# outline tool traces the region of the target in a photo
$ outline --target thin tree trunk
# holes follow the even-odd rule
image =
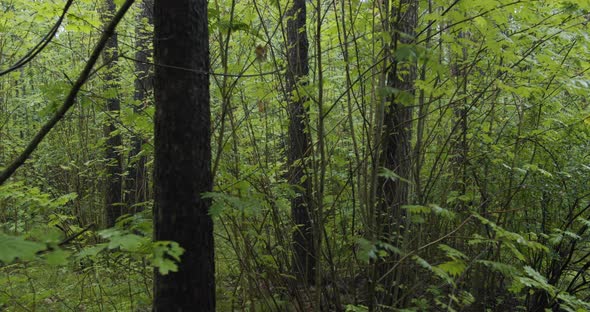
[[[175,241],[185,249],[177,271],[164,275],[155,272],[153,311],[215,311],[214,250],[212,217],[208,214],[211,200],[202,198],[201,193],[212,191],[211,156],[211,130],[209,88],[209,49],[207,7],[207,0],[156,0],[154,8],[154,27],[155,81],[154,88],[156,105],[154,189],[155,193],[154,224],[154,238],[158,241]]]
[[[153,53],[151,46],[151,32],[146,29],[148,25],[153,25],[153,0],[144,0],[141,4],[141,12],[138,17],[139,20],[136,29],[136,38],[135,69],[136,77],[134,82],[135,86],[134,100],[138,103],[134,107],[134,113],[139,113],[148,106],[150,97],[150,93],[153,87],[153,73],[149,63],[149,59]],[[140,153],[144,142],[141,136],[137,135],[132,137],[131,142],[132,149],[129,154],[128,177],[126,184],[126,191],[127,197],[126,202],[130,213],[143,211],[144,207],[143,203],[147,201],[148,197],[148,178],[146,170],[147,157],[143,155],[138,156]]]
[[[398,7],[394,4],[390,18],[392,37],[392,56],[390,69],[387,73],[387,85],[394,93],[388,100],[389,104],[384,114],[380,161],[382,167],[391,171],[406,180],[380,177],[377,206],[379,228],[382,234],[381,238],[395,246],[402,247],[404,230],[407,225],[405,213],[401,206],[408,204],[409,188],[407,181],[411,180],[411,150],[412,106],[415,93],[414,84],[416,77],[415,59],[410,58],[400,59],[402,49],[407,49],[406,45],[415,43],[414,37],[417,19],[418,0],[401,0]],[[379,300],[381,304],[402,306],[400,299],[404,296],[401,285],[405,282],[403,265],[383,280],[385,295]],[[388,271],[390,266],[388,261],[379,268],[379,274],[384,274]],[[394,257],[390,260],[394,261],[398,257]]]
[[[293,270],[299,281],[313,284],[314,277],[315,257],[314,238],[311,218],[312,202],[312,189],[311,178],[306,176],[306,163],[311,151],[311,141],[309,133],[306,129],[307,110],[305,104],[307,98],[299,87],[305,84],[309,71],[308,48],[309,47],[306,29],[306,9],[305,0],[294,0],[292,5],[287,12],[287,45],[288,67],[286,77],[286,87],[288,94],[289,133],[288,161],[289,169],[289,183],[295,188],[295,195],[291,200],[292,217],[297,228],[293,235],[294,252],[293,257]]]
[[[467,179],[467,162],[468,146],[467,135],[468,125],[467,88],[468,70],[465,64],[468,58],[467,48],[463,47],[461,56],[457,55],[453,55],[457,61],[454,62],[451,67],[451,73],[457,82],[457,96],[461,98],[453,108],[454,118],[453,127],[451,133],[452,138],[451,153],[452,154],[451,163],[453,175],[453,179],[451,189],[457,196],[465,195],[467,191],[466,187]],[[464,201],[458,200],[455,205],[456,210],[460,212],[464,212],[466,206]],[[460,31],[458,37],[459,40],[470,37],[468,32]],[[455,123],[458,127],[458,133],[456,129]]]
[[[106,114],[108,115],[105,127],[105,135],[107,138],[105,149],[106,167],[106,196],[105,200],[106,212],[106,226],[110,227],[114,226],[117,219],[124,213],[121,205],[122,199],[122,159],[118,149],[122,144],[121,134],[116,133],[117,128],[116,123],[118,119],[120,107],[120,101],[117,95],[113,95],[107,98]],[[106,72],[104,76],[105,84],[108,91],[119,90],[119,73],[117,69],[118,51],[118,46],[117,35],[115,32],[108,40],[103,53],[103,59],[106,64]],[[103,12],[103,18],[106,23],[115,13],[116,8],[114,0],[107,0]]]

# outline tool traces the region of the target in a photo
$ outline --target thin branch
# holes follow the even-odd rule
[[[67,244],[74,240],[92,228],[96,226],[96,224],[94,223],[92,223],[90,224],[77,233],[71,236],[66,238],[59,243],[58,242],[58,246],[62,247]]]
[[[377,283],[381,282],[385,277],[394,272],[397,268],[404,260],[417,253],[446,239],[451,236],[462,228],[474,215],[470,215],[456,228],[443,236],[420,247],[410,252],[405,255],[388,271],[380,277],[377,281]]]
[[[73,235],[66,238],[57,244],[57,246],[62,247],[71,242],[97,225],[94,223],[92,223],[87,226],[78,232]],[[37,252],[36,255],[40,255],[55,250],[51,247],[44,249]]]
[[[30,156],[44,138],[51,130],[65,115],[70,108],[74,105],[77,94],[88,79],[96,62],[99,58],[109,38],[114,34],[116,27],[135,0],[126,0],[110,23],[105,29],[99,41],[95,47],[93,52],[61,107],[57,111],[53,117],[45,124],[42,127],[25,149],[9,166],[0,173],[0,185],[4,184],[12,175]]]
[[[28,52],[14,65],[7,69],[0,72],[0,77],[18,69],[25,65],[34,59],[51,41],[53,39],[64,19],[66,14],[73,2],[73,0],[69,0],[65,5],[60,16],[58,20],[46,35],[42,38],[40,42],[38,43]]]
[[[205,73],[205,71],[186,68],[175,66],[170,65],[156,64],[152,62],[143,61],[127,56],[123,54],[118,57],[136,62],[141,63],[148,65],[161,67],[166,68],[170,68],[184,71],[197,73],[202,74],[208,74],[214,76],[224,77],[241,78],[251,78],[258,77],[275,74],[279,73],[285,69],[283,68],[279,68],[273,71],[266,72],[262,72],[257,74],[231,73],[219,73],[211,72]]]

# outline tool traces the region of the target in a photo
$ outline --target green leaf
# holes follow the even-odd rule
[[[107,248],[107,244],[100,244],[93,246],[84,248],[78,253],[77,257],[80,258],[90,257],[94,257],[99,253]]]
[[[387,254],[392,253],[399,255],[402,255],[402,251],[399,248],[392,245],[388,243],[382,241],[378,241],[376,244],[376,246],[388,252],[389,253]]]
[[[431,208],[427,206],[417,205],[402,205],[401,208],[406,210],[411,213],[418,214],[427,214],[431,212]]]
[[[249,25],[243,22],[237,21],[232,21],[232,22],[225,20],[223,20],[219,22],[219,26],[221,30],[225,31],[230,30],[231,32],[242,31],[247,31],[251,28],[250,27]]]
[[[526,258],[512,243],[508,243],[508,242],[503,245],[506,247],[511,251],[516,258],[522,261],[525,261],[526,259]]]
[[[162,275],[166,275],[170,272],[177,272],[178,268],[177,263],[180,262],[180,257],[184,252],[184,250],[178,243],[170,241],[158,241],[153,244],[152,265],[157,268]]]
[[[461,260],[453,260],[441,264],[437,266],[439,268],[445,272],[449,275],[453,277],[456,277],[463,273],[467,267],[465,262]]]
[[[59,249],[58,249],[49,253],[45,256],[46,262],[51,265],[62,265],[66,264],[71,253],[71,252],[65,250]]]
[[[375,245],[374,243],[362,237],[357,239],[357,244],[359,248],[359,252],[357,254],[362,262],[367,263],[372,259],[376,259],[377,257]]]
[[[483,265],[492,269],[493,270],[502,274],[506,277],[512,278],[512,277],[516,276],[519,271],[517,268],[511,265],[499,262],[492,261],[486,260],[478,260],[477,263],[479,263]]]
[[[400,91],[399,89],[387,86],[377,88],[377,95],[383,98],[386,98],[399,93]]]
[[[218,19],[220,15],[220,14],[219,10],[216,9],[211,6],[209,6],[208,9],[208,16],[209,20]]]
[[[410,106],[414,104],[414,100],[415,98],[413,94],[409,92],[405,91],[402,91],[397,94],[395,99],[395,103],[400,104],[404,106]]]
[[[397,47],[397,48],[394,54],[395,58],[400,61],[406,61],[413,60],[417,59],[417,52],[416,47],[415,45],[401,44]]]
[[[127,251],[136,251],[145,243],[150,240],[149,238],[126,232],[127,231],[122,231],[116,228],[111,228],[100,231],[99,234],[100,236],[108,240],[109,240],[108,247],[109,249],[113,249],[120,248]]]
[[[412,256],[412,259],[420,266],[430,271],[432,270],[432,266],[424,259],[418,256]]]
[[[119,248],[119,247],[123,250],[132,251],[136,251],[142,244],[146,240],[147,239],[143,237],[135,234],[128,234],[115,237],[109,242],[108,248],[111,249]]]
[[[536,281],[539,282],[542,286],[550,288],[551,286],[547,283],[547,279],[538,272],[531,267],[529,266],[524,266],[524,271],[532,278]]]
[[[222,201],[213,201],[209,209],[209,214],[212,218],[216,218],[220,216],[223,212],[225,208],[226,207]],[[204,193],[203,198],[214,198],[211,196],[212,197],[207,197],[209,196],[205,194]]]
[[[346,312],[365,312],[369,311],[368,307],[367,307],[363,305],[355,305],[349,304],[347,305],[346,306]]]
[[[452,259],[467,259],[468,257],[464,254],[456,249],[453,248],[445,244],[441,244],[437,247],[446,253],[446,255]]]
[[[383,167],[382,167],[379,173],[379,176],[384,178],[389,179],[393,181],[399,180],[407,183],[411,183],[410,181],[400,176],[393,171],[387,168]]]
[[[429,206],[432,210],[433,213],[444,218],[445,219],[451,220],[455,218],[455,214],[454,212],[447,209],[441,207],[435,204],[429,204]]]
[[[38,251],[45,249],[45,245],[36,242],[28,241],[20,237],[9,236],[2,233],[0,233],[0,261],[6,264],[10,263],[16,259],[33,259]]]
[[[218,192],[206,192],[202,194],[202,198],[212,199],[213,201],[212,205],[209,210],[209,214],[213,217],[217,217],[223,213],[227,208],[233,208],[238,211],[251,213],[255,212],[259,212],[261,207],[263,204],[259,201],[253,197],[239,197],[226,194]]]

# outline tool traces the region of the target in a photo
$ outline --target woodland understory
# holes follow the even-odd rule
[[[579,0],[0,0],[0,311],[590,311],[590,1]]]

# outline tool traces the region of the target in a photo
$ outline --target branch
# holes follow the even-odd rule
[[[399,265],[406,259],[415,254],[423,250],[444,240],[452,235],[461,229],[474,215],[469,215],[458,227],[443,236],[420,247],[412,251],[400,258],[398,262],[388,271],[380,277],[377,281],[377,283],[381,282],[385,277],[394,272]]]
[[[94,223],[92,223],[90,224],[84,228],[79,232],[71,236],[66,238],[59,243],[58,242],[58,246],[62,247],[80,236],[95,226],[97,225]]]
[[[0,76],[2,76],[20,68],[28,63],[34,59],[51,41],[53,39],[64,19],[66,14],[73,2],[73,0],[69,0],[65,5],[60,16],[58,20],[46,35],[42,38],[40,42],[38,43],[18,61],[16,64],[5,70],[0,71]]]
[[[74,240],[92,228],[97,225],[94,223],[92,223],[87,226],[77,233],[73,235],[66,238],[57,244],[57,246],[62,247],[67,244]],[[39,255],[55,250],[51,247],[42,250],[39,251],[35,254]]]
[[[0,173],[0,185],[4,184],[12,175],[30,156],[44,138],[51,130],[64,116],[68,110],[72,107],[75,102],[76,97],[81,88],[88,79],[93,67],[98,60],[108,40],[114,33],[116,27],[135,0],[126,0],[110,23],[105,29],[99,41],[95,47],[93,52],[62,105],[51,119],[44,125],[41,128],[25,149],[9,166]]]
[[[208,74],[214,76],[224,77],[241,78],[250,78],[259,77],[276,74],[281,72],[285,68],[279,68],[275,70],[267,72],[263,72],[256,74],[232,73],[218,73],[210,71],[211,72],[205,72],[205,71],[186,68],[175,66],[168,65],[158,64],[151,62],[146,61],[142,61],[132,57],[127,56],[123,54],[118,57],[125,59],[135,62],[148,65],[154,66],[158,66],[164,68],[171,68],[173,69],[202,74]]]

